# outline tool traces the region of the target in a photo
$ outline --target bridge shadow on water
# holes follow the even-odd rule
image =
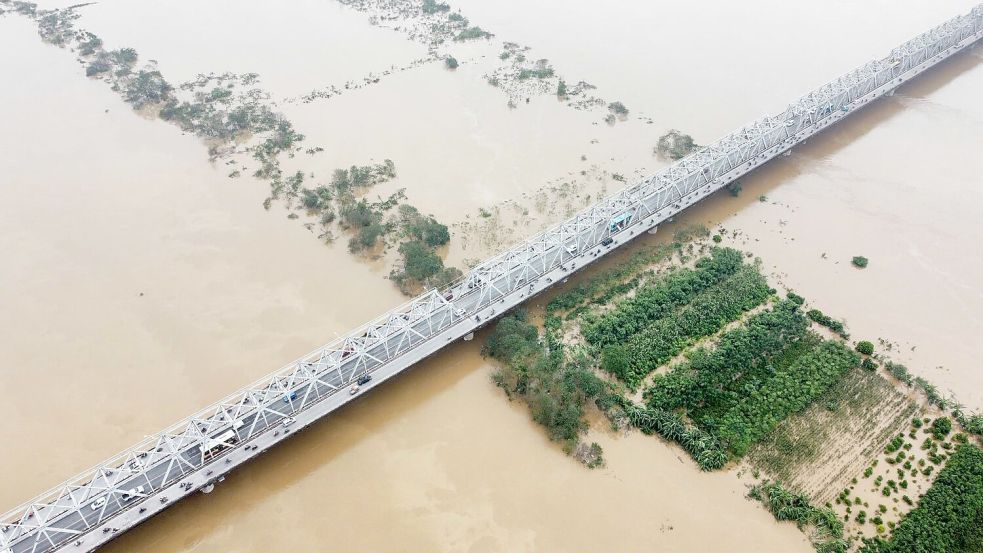
[[[395,378],[372,389],[371,393],[347,405],[232,473],[208,497],[197,493],[115,540],[104,548],[105,552],[155,551],[165,540],[170,551],[174,534],[180,534],[183,547],[192,548],[220,529],[229,527],[233,519],[302,481],[358,446],[411,411],[448,391],[477,368],[484,367],[478,352],[486,328],[471,342],[456,342]],[[722,190],[679,215],[674,223],[661,225],[665,229],[654,236],[644,234],[570,279],[572,284],[600,269],[614,265],[631,252],[670,238],[674,228],[695,223],[714,224],[758,201],[758,196],[770,192],[794,177],[815,171],[837,153],[884,123],[910,108],[910,100],[923,100],[983,63],[983,48],[979,45],[932,68],[897,90],[894,96],[880,99],[793,149],[792,155],[771,161],[741,179],[746,192],[735,198]],[[324,489],[324,501],[332,501],[332,489]],[[547,298],[566,287],[561,286],[541,296]],[[276,534],[275,521],[270,521],[270,532]],[[317,514],[307,517],[308,521],[318,518]]]

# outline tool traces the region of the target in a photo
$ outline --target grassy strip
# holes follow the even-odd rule
[[[929,553],[977,553],[983,550],[983,452],[976,446],[965,444],[957,449],[930,489],[920,500],[918,506],[901,521],[890,540],[876,538],[865,542],[862,553],[906,553],[910,552]]]
[[[669,314],[673,310],[688,303],[698,294],[717,284],[734,273],[742,266],[743,258],[740,252],[729,248],[715,248],[710,256],[701,258],[694,269],[680,268],[659,279],[655,284],[642,288],[635,296],[620,303],[615,310],[596,318],[585,315],[582,326],[582,334],[591,345],[599,346],[620,343],[646,328],[650,323]]]
[[[808,526],[815,527],[817,531],[813,534],[811,539],[816,550],[821,553],[845,553],[850,545],[844,538],[844,528],[834,512],[828,508],[818,508],[812,505],[804,494],[798,494],[786,489],[779,483],[766,482],[753,488],[750,493],[750,497],[762,501],[778,521],[795,521],[800,529]]]
[[[709,233],[706,228],[701,226],[684,229],[676,232],[672,243],[662,244],[636,252],[623,262],[590,278],[582,280],[556,296],[547,306],[547,311],[551,313],[568,312],[575,316],[588,304],[605,305],[614,298],[635,288],[638,284],[641,274],[648,266],[666,260],[675,252],[681,252],[686,244],[692,245],[693,240],[706,237]]]
[[[602,351],[602,368],[616,375],[630,387],[635,388],[650,372],[678,354],[695,340],[711,335],[727,323],[736,319],[744,312],[764,302],[771,292],[766,281],[756,268],[744,265],[736,272],[709,289],[699,294],[686,306],[657,320],[635,335],[624,345],[609,345]]]

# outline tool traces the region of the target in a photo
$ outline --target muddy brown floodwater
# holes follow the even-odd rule
[[[41,43],[28,20],[0,17],[0,121],[0,307],[0,509],[18,503],[404,300],[385,278],[388,268],[349,256],[342,240],[327,247],[281,211],[262,211],[265,185],[208,164],[203,145],[169,125],[135,115],[101,82],[85,79],[71,54]],[[597,423],[590,436],[603,445],[608,467],[589,472],[549,443],[521,405],[510,404],[490,381],[488,363],[480,357],[477,341],[455,345],[234,474],[210,495],[191,498],[108,546],[111,552],[272,551],[811,551],[803,534],[743,498],[745,487],[733,473],[701,474],[685,454],[650,437],[612,435]],[[548,181],[573,179],[587,166],[630,175],[663,165],[650,150],[665,129],[678,127],[705,143],[967,8],[973,2],[823,2],[793,7],[769,1],[672,3],[629,2],[601,9],[596,2],[465,2],[453,5],[498,36],[527,44],[564,74],[597,83],[606,98],[625,101],[633,116],[611,127],[599,122],[604,113],[575,111],[546,96],[509,110],[501,93],[480,78],[495,53],[462,45],[458,72],[429,63],[343,97],[283,107],[297,128],[327,152],[306,169],[318,173],[372,159],[393,158],[401,176],[385,187],[406,187],[411,203],[451,224],[475,218],[478,208],[531,195]],[[716,195],[678,219],[677,224],[700,222],[741,232],[727,241],[752,250],[786,283],[829,314],[846,319],[855,337],[896,341],[895,357],[976,408],[983,408],[983,378],[974,359],[983,310],[982,233],[983,52],[977,47],[745,179],[741,196]],[[277,99],[290,97],[418,59],[425,50],[391,31],[370,26],[362,15],[326,0],[273,9],[269,2],[158,3],[105,1],[85,10],[79,25],[99,34],[109,47],[133,46],[176,82],[200,72],[257,71]],[[460,235],[449,253],[454,262],[489,252],[462,248]],[[532,211],[524,234],[547,223],[549,216]],[[871,258],[865,271],[848,265],[854,254]],[[672,226],[642,241],[664,240]],[[592,182],[581,193],[598,193],[602,183]]]

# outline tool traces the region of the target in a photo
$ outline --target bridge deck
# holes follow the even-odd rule
[[[983,3],[964,16],[958,16],[892,50],[888,56],[870,62],[800,98],[780,113],[743,127],[648,178],[609,197],[564,222],[480,264],[447,290],[431,290],[335,341],[11,511],[0,518],[0,553],[38,553],[58,550],[91,551],[186,496],[222,480],[225,474],[329,413],[533,296],[826,128],[983,37]],[[352,385],[368,374],[372,377],[353,394]]]

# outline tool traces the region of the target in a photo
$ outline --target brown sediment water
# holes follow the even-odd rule
[[[2,178],[0,189],[0,444],[0,505],[12,506],[404,300],[385,278],[386,267],[349,256],[342,239],[328,247],[280,210],[263,211],[264,184],[245,178],[229,180],[224,167],[210,165],[201,142],[169,125],[136,116],[101,82],[85,79],[71,54],[41,43],[29,21],[6,15],[0,27],[0,72],[13,77],[0,91]],[[107,551],[257,551],[343,547],[352,551],[810,551],[803,535],[743,498],[744,487],[732,474],[701,474],[683,453],[651,437],[610,435],[597,423],[590,436],[604,446],[607,468],[589,472],[548,442],[521,404],[510,404],[489,380],[490,366],[480,356],[477,341],[454,346],[232,475],[210,495],[193,498],[116,541]],[[589,80],[633,110],[629,119],[609,127],[598,112],[572,110],[548,96],[509,110],[501,93],[481,79],[492,53],[464,46],[456,73],[428,63],[336,99],[281,106],[310,144],[325,147],[325,155],[292,162],[320,175],[350,164],[391,158],[400,177],[372,192],[384,195],[402,186],[413,204],[449,223],[477,218],[477,209],[510,199],[522,203],[548,180],[576,180],[587,166],[630,175],[665,164],[650,153],[659,135],[675,126],[705,143],[971,6],[970,2],[840,2],[792,9],[772,2],[672,4],[633,3],[601,12],[595,3],[467,2],[453,4],[484,28],[531,46],[564,74]],[[981,233],[983,107],[974,101],[983,85],[980,49],[954,59],[743,180],[740,197],[718,194],[676,220],[741,231],[726,241],[753,251],[786,283],[833,317],[845,318],[854,337],[899,342],[894,356],[973,407],[983,408],[983,378],[975,366],[974,340],[983,330],[983,260],[975,254]],[[176,82],[200,72],[256,71],[278,99],[415,60],[426,52],[392,32],[370,26],[360,14],[325,0],[272,9],[265,3],[178,3],[164,10],[151,3],[102,2],[84,13],[79,26],[97,32],[110,47],[133,46]],[[450,246],[453,262],[489,253],[461,246]],[[528,233],[550,220],[532,209]],[[854,254],[871,259],[864,271],[849,266]],[[591,180],[579,193],[598,194],[602,183]],[[669,225],[646,242],[665,240],[675,225]]]

